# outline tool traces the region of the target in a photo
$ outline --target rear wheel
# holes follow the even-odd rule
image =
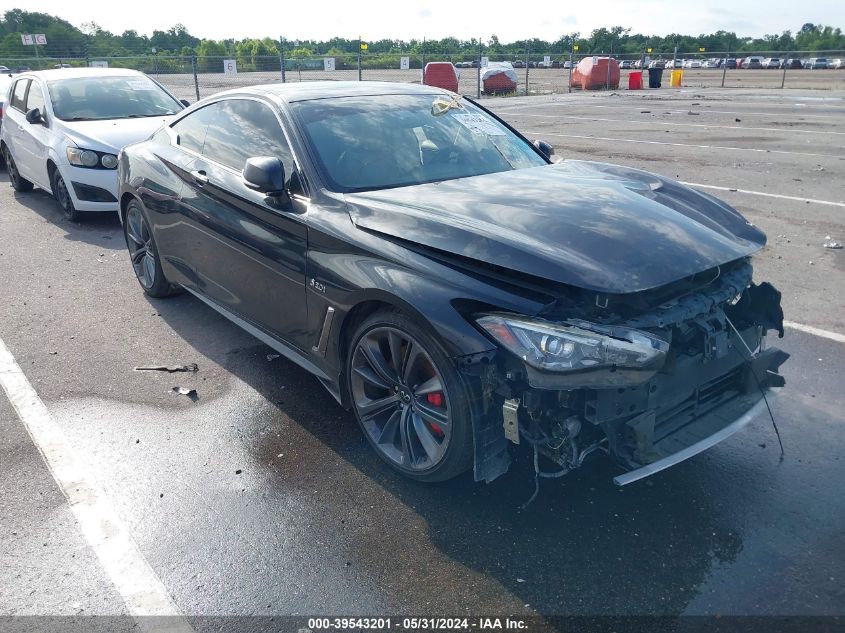
[[[151,297],[160,298],[176,293],[176,288],[168,282],[162,270],[156,245],[148,223],[143,214],[141,204],[134,200],[128,204],[124,225],[124,232],[132,266],[136,276],[145,293]]]
[[[33,188],[33,183],[27,180],[20,175],[15,162],[8,147],[3,147],[3,154],[12,187],[19,192],[30,192]]]
[[[467,470],[472,465],[472,421],[467,388],[454,366],[435,340],[404,315],[394,312],[378,312],[359,325],[353,337],[347,360],[347,376],[351,399],[356,417],[368,440],[381,458],[402,474],[419,481],[432,482],[450,479]]]
[[[51,186],[53,195],[59,204],[66,218],[72,222],[77,222],[81,219],[81,215],[74,205],[66,184],[58,169],[53,167],[50,176]]]

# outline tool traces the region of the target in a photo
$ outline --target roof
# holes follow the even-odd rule
[[[389,94],[441,94],[449,92],[437,87],[417,84],[389,82],[357,81],[314,81],[312,82],[302,82],[267,84],[238,89],[228,92],[247,93],[251,92],[276,95],[289,102],[325,98],[355,96],[373,96]]]
[[[74,67],[70,68],[65,68],[36,71],[28,71],[20,74],[27,76],[35,76],[47,81],[51,81],[61,79],[70,79],[90,77],[126,76],[130,75],[134,76],[143,74],[138,71],[130,69],[112,68],[101,68]]]

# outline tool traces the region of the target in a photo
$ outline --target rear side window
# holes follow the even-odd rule
[[[21,111],[24,111],[25,103],[26,90],[30,80],[26,79],[21,79],[16,82],[14,88],[10,105],[15,108]]]
[[[33,81],[30,86],[29,92],[27,96],[25,110],[29,111],[34,108],[38,108],[43,116],[45,113],[44,106],[45,104],[42,90],[40,85],[35,81]]]
[[[275,156],[283,162],[288,177],[293,173],[293,163],[291,153],[278,120],[270,106],[257,101],[246,99],[231,99],[215,104],[219,106],[210,119],[207,130],[202,152],[208,159],[226,166],[239,172],[243,170],[246,160],[251,157],[264,156]]]

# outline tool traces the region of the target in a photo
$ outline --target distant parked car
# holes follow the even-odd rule
[[[700,60],[691,59],[689,60],[685,60],[683,67],[689,69],[699,69],[703,66]]]
[[[762,57],[754,56],[749,56],[744,59],[742,63],[742,68],[747,69],[759,69],[763,68],[764,59]]]
[[[763,61],[763,68],[768,69],[779,69],[781,66],[781,60],[778,58],[768,58]]]
[[[702,62],[702,68],[706,68],[711,69],[719,68],[720,66],[719,60],[713,59],[709,59]]]
[[[803,63],[801,59],[795,58],[790,58],[782,61],[781,64],[781,68],[792,69],[799,69],[803,68]]]
[[[739,66],[737,64],[738,60],[735,58],[726,58],[720,66],[720,67],[724,67],[728,69],[735,69]]]
[[[116,212],[118,208],[117,191],[117,155],[126,145],[144,140],[172,116],[183,109],[183,103],[146,75],[134,70],[81,68],[39,71],[15,76],[8,92],[9,102],[4,111],[5,124],[0,129],[0,149],[5,157],[9,178],[14,189],[20,192],[29,191],[36,185],[52,193],[70,221],[78,220],[80,211]]]
[[[512,62],[513,69],[514,68],[525,68],[525,62],[522,60],[516,60]]]
[[[620,68],[621,69],[632,69],[634,66],[634,62],[630,60],[622,60],[619,62]]]
[[[828,62],[827,58],[810,58],[805,66],[811,69],[828,69]]]
[[[66,64],[62,63],[60,64],[55,64],[53,68],[56,69],[67,68],[71,68],[73,67],[69,64]]]
[[[829,61],[828,67],[832,69],[840,69],[845,68],[845,65],[843,65],[843,59],[839,58],[838,59],[834,59]]]
[[[572,67],[572,63],[568,60],[567,60],[563,63],[562,67],[568,69]]]
[[[665,69],[667,66],[667,62],[663,60],[654,60],[649,64],[649,68],[661,69]]]
[[[0,73],[6,74],[7,73],[11,72],[9,68],[5,66],[0,65]]]

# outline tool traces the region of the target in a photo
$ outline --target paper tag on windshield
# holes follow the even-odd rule
[[[151,82],[140,80],[130,80],[126,82],[128,87],[133,90],[145,90],[150,91],[156,89],[156,85]]]
[[[505,131],[484,117],[478,114],[466,113],[456,113],[451,115],[474,134],[482,135],[505,136]]]

